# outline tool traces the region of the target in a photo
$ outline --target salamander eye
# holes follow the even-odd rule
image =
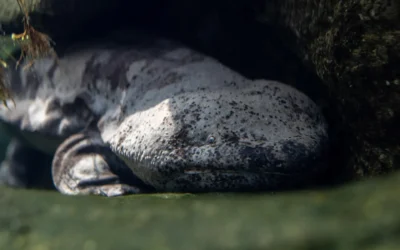
[[[212,144],[214,144],[216,141],[215,137],[211,135],[209,137],[208,135],[207,142],[207,143]]]

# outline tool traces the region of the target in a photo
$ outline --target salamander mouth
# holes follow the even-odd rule
[[[192,169],[190,170],[184,170],[184,174],[192,175],[199,174],[221,174],[240,175],[244,175],[249,174],[260,175],[264,174],[269,175],[278,175],[287,176],[294,175],[280,172],[263,172],[261,173],[248,171],[232,170],[206,170],[202,169],[196,170],[197,169]],[[178,176],[183,175],[181,174],[176,174],[175,177]]]
[[[306,146],[295,144],[290,141],[282,144],[283,149],[277,153],[272,145],[263,145],[249,146],[245,144],[231,144],[227,143],[210,146],[181,148],[161,152],[157,154],[153,153],[153,157],[142,157],[140,161],[134,161],[127,157],[123,157],[127,163],[139,178],[159,191],[176,192],[221,192],[228,191],[232,192],[251,191],[272,191],[285,189],[297,186],[299,182],[304,183],[310,178],[314,178],[315,170],[318,164],[319,152],[310,155],[304,148]]]

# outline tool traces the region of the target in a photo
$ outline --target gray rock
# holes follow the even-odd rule
[[[9,110],[3,108],[0,112],[1,119],[20,134],[20,138],[34,147],[54,156],[52,167],[53,180],[58,190],[66,194],[100,194],[109,196],[142,192],[143,182],[159,191],[218,191],[267,190],[287,188],[307,181],[323,168],[322,160],[327,146],[327,128],[318,108],[307,96],[292,87],[278,82],[263,80],[249,80],[211,58],[173,42],[140,34],[118,42],[105,41],[94,45],[71,48],[60,60],[44,59],[36,62],[31,70],[10,73],[11,84],[17,108]],[[7,158],[13,159],[12,152]]]

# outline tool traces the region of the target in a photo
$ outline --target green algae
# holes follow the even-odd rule
[[[332,190],[312,191],[272,194],[211,194],[207,195],[175,194],[135,195],[115,198],[63,196],[55,192],[48,192],[29,190],[0,189],[0,249],[86,249],[90,250],[113,249],[344,249],[393,249],[400,244],[400,203],[398,196],[400,189],[400,172],[393,176],[360,182]]]

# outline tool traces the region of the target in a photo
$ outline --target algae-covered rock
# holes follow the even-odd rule
[[[235,194],[192,195],[184,194],[135,195],[116,198],[86,197],[63,196],[54,192],[0,189],[0,249],[55,249],[59,250],[84,249],[260,249],[397,249],[400,242],[400,203],[398,196],[400,189],[400,173],[382,179],[375,179],[357,183],[334,190],[316,191],[306,191],[295,193],[241,195]]]
[[[335,105],[331,108],[340,115],[335,125],[343,144],[347,146],[343,150],[349,154],[348,168],[353,176],[364,176],[380,174],[400,167],[400,146],[399,142],[400,112],[400,29],[398,25],[400,20],[400,1],[376,0],[315,1],[303,0],[273,0],[265,1],[266,7],[263,15],[264,21],[270,25],[277,26],[281,34],[288,33],[283,40],[290,47],[312,68],[329,88],[332,96],[335,100]]]

